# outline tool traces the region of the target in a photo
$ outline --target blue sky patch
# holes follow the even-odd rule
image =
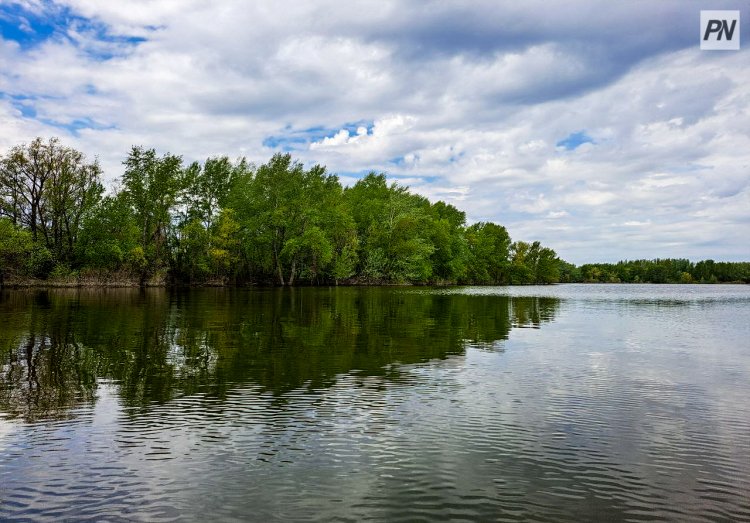
[[[349,123],[345,123],[339,130],[344,129],[348,131],[352,135],[356,135],[359,128],[363,127],[367,129],[367,134],[371,136],[373,129],[373,122],[365,120],[361,120]],[[339,131],[335,129],[330,136],[334,135]]]
[[[80,48],[74,37],[69,36],[69,31],[91,35],[96,42],[113,45],[91,49],[80,49],[94,58],[100,60],[106,60],[122,54],[123,48],[128,49],[145,41],[143,37],[110,34],[107,26],[103,23],[74,14],[69,8],[45,2],[43,13],[28,10],[16,4],[0,5],[0,34],[3,39],[16,42],[24,49],[31,48],[51,39],[65,40]]]
[[[22,117],[27,118],[36,118],[37,113],[34,104],[36,97],[16,94],[11,94],[0,91],[0,99],[4,99],[9,100],[11,105],[21,113]]]
[[[268,136],[263,140],[262,145],[269,148],[279,150],[283,152],[290,152],[307,149],[309,144],[315,141],[319,141],[326,137],[331,133],[330,129],[321,126],[311,127],[306,129],[294,130],[290,125],[286,125],[282,134]]]
[[[279,150],[283,152],[290,152],[302,149],[307,142],[305,138],[300,136],[268,136],[262,142],[263,147]]]
[[[347,130],[351,136],[356,135],[359,128],[363,127],[367,129],[367,134],[372,134],[373,122],[365,120],[358,120],[360,121],[346,123],[337,128],[330,128],[323,126],[316,126],[304,129],[295,130],[289,125],[285,126],[281,134],[268,136],[263,140],[262,145],[269,148],[279,150],[283,152],[290,152],[307,149],[312,142],[319,142],[326,138],[332,137],[342,130]]]
[[[44,41],[52,36],[55,32],[60,21],[55,16],[49,17],[41,17],[34,13],[27,11],[16,5],[0,5],[0,33],[3,39],[15,41],[23,47],[29,47]]]
[[[92,119],[87,117],[77,118],[67,122],[62,122],[49,118],[40,117],[35,106],[36,101],[40,99],[51,100],[56,98],[48,96],[38,96],[15,94],[11,94],[0,91],[0,100],[4,99],[9,101],[12,106],[21,113],[22,117],[36,120],[46,125],[66,131],[71,135],[78,136],[78,132],[83,129],[106,130],[117,128],[113,125],[107,125],[97,122]]]
[[[61,122],[44,118],[39,118],[38,120],[46,125],[67,131],[70,134],[74,136],[78,136],[79,131],[83,129],[106,130],[117,128],[113,125],[104,125],[96,122],[89,118],[83,118],[75,119],[69,122]]]
[[[33,105],[29,103],[19,102],[13,102],[12,105],[21,112],[21,115],[25,118],[36,118],[37,114],[36,109]]]
[[[590,143],[594,144],[595,142],[584,130],[572,133],[567,137],[557,142],[556,145],[558,147],[562,147],[569,151],[577,148],[581,145],[585,143]]]

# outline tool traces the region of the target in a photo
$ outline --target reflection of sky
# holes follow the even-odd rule
[[[547,297],[568,300],[579,300],[587,302],[596,302],[597,308],[602,302],[633,303],[637,305],[650,304],[665,306],[690,302],[741,302],[746,304],[750,299],[750,287],[746,285],[721,284],[723,285],[699,284],[688,285],[630,284],[558,284],[539,286],[485,286],[448,288],[440,291],[448,294],[491,295],[517,297]]]
[[[504,513],[530,519],[541,514],[556,520],[623,518],[639,514],[671,519],[722,514],[741,515],[750,478],[750,407],[746,401],[750,386],[750,300],[741,298],[742,289],[726,288],[731,301],[714,301],[719,285],[689,301],[674,298],[682,292],[695,292],[693,288],[644,286],[660,301],[642,302],[640,288],[620,286],[634,300],[600,300],[604,287],[592,291],[596,296],[563,300],[553,322],[536,329],[515,329],[495,347],[469,345],[465,354],[400,367],[399,380],[349,373],[338,375],[331,387],[319,389],[304,387],[276,396],[249,385],[233,387],[223,401],[204,393],[186,396],[136,411],[125,411],[118,399],[117,385],[99,383],[95,406],[80,409],[75,420],[34,425],[8,424],[0,435],[0,471],[10,498],[22,490],[30,497],[25,502],[40,508],[58,507],[62,514],[110,513],[148,519],[186,514],[196,518],[288,519],[305,515],[407,519],[438,514],[475,519],[493,519]],[[44,490],[54,490],[61,496],[51,501]],[[565,286],[550,291],[565,294]],[[585,286],[569,292],[584,293]]]
[[[15,436],[17,425],[5,420],[6,415],[0,412],[0,452],[4,452],[7,446],[14,436]]]

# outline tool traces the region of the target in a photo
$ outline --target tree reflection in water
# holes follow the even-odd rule
[[[328,387],[342,374],[399,380],[401,364],[412,364],[464,354],[467,345],[492,350],[500,350],[512,327],[537,327],[553,318],[559,307],[559,299],[497,296],[478,296],[399,288],[293,288],[289,289],[198,289],[186,290],[144,289],[3,291],[0,300],[0,409],[7,417],[33,421],[74,416],[76,408],[96,401],[97,380],[106,379],[119,384],[120,401],[131,412],[169,401],[173,397],[200,392],[221,398],[237,384],[250,383],[277,395],[302,387],[313,389]]]

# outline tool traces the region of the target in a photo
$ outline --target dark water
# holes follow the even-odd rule
[[[185,292],[123,290],[7,292],[0,293],[0,520],[379,520],[639,521],[750,521],[750,286],[593,286],[579,285],[535,288],[196,290]]]

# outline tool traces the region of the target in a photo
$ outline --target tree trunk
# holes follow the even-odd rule
[[[292,261],[288,285],[292,286],[294,281],[296,269],[296,256],[295,256]]]
[[[274,252],[274,256],[278,275],[281,286],[285,286],[285,283],[282,270],[278,256],[276,252]]]
[[[275,263],[280,285],[284,287],[285,283],[283,273],[280,262],[278,250],[279,250],[278,245],[278,240],[279,232],[277,228],[276,233],[276,237],[273,241],[273,249],[274,263]]]
[[[36,241],[37,239],[37,204],[34,202],[32,202],[31,209],[31,221],[30,225],[33,240]]]

